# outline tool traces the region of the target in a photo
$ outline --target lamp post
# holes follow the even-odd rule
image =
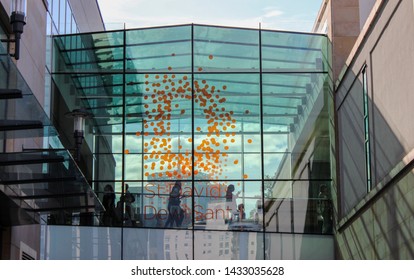
[[[20,55],[19,56],[20,50],[20,43],[21,35],[23,32],[24,26],[26,23],[26,0],[11,0],[11,4],[10,23],[12,28],[12,32],[14,35],[14,39],[6,39],[1,41],[4,42],[9,42],[7,43],[14,42],[15,44],[15,53],[10,55],[13,56],[17,60],[19,59]]]
[[[74,122],[74,127],[75,149],[74,158],[77,163],[81,162],[80,161],[80,156],[81,146],[84,138],[85,124],[85,120],[91,117],[93,115],[82,108],[83,109],[81,109],[75,109],[71,112],[64,114],[68,117],[73,118]]]
[[[23,28],[26,23],[26,0],[12,0],[12,10],[10,18],[10,22],[12,26],[12,32],[14,33],[15,37],[15,52],[14,56],[17,61],[19,59],[20,45],[21,34],[23,33]]]

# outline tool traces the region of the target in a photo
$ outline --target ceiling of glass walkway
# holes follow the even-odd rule
[[[218,115],[220,108],[234,118],[245,123],[259,123],[263,121],[264,129],[288,132],[303,110],[312,100],[312,93],[319,94],[329,73],[328,40],[325,35],[196,25],[177,26],[115,31],[107,32],[61,36],[54,38],[56,43],[54,76],[55,80],[64,82],[69,75],[73,84],[68,87],[68,93],[76,93],[76,98],[81,102],[83,107],[90,108],[99,126],[111,125],[110,132],[116,131],[113,126],[121,123],[125,112],[126,124],[141,123],[147,117],[161,109],[168,112],[168,119],[190,118],[193,112],[195,123],[216,110]],[[193,103],[191,90],[195,90]]]

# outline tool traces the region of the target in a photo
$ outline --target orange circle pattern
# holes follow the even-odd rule
[[[137,131],[135,136],[144,138],[144,144],[145,176],[153,179],[158,178],[184,179],[202,173],[210,179],[222,179],[223,168],[227,166],[228,152],[231,148],[229,143],[235,143],[236,132],[226,132],[237,128],[237,122],[232,111],[226,111],[226,98],[220,96],[221,91],[225,91],[228,87],[224,84],[221,90],[213,86],[209,86],[206,80],[194,81],[194,89],[190,86],[189,77],[185,75],[180,79],[174,75],[162,75],[164,76],[145,74],[144,87],[145,97],[143,125],[144,131]],[[172,147],[175,138],[171,136],[171,121],[173,116],[181,118],[190,113],[180,107],[183,103],[177,103],[177,97],[190,101],[194,98],[195,106],[199,106],[203,110],[206,123],[206,128],[199,127],[195,128],[198,142],[194,144],[194,169],[192,165],[192,156],[189,150],[183,150],[183,145],[178,145],[178,150],[173,152]],[[185,140],[187,146],[192,144],[193,140],[191,137]],[[236,159],[232,163],[237,166],[240,161]],[[244,173],[243,178],[247,179],[248,175]],[[249,145],[254,141],[248,139]],[[209,55],[209,59],[213,59],[213,55]],[[129,154],[129,149],[124,151]],[[171,71],[172,67],[167,68]],[[202,71],[201,67],[197,70]]]

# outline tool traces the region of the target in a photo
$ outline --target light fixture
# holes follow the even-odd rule
[[[0,41],[5,42],[9,42],[7,43],[14,42],[15,44],[15,50],[14,54],[10,54],[17,60],[19,59],[20,47],[20,43],[21,35],[23,32],[24,25],[26,24],[26,0],[11,0],[11,4],[10,23],[12,28],[12,32],[14,35],[14,39],[5,39]]]
[[[74,127],[75,149],[74,158],[77,163],[81,162],[80,161],[80,152],[82,143],[84,138],[85,128],[85,120],[93,116],[92,115],[92,114],[82,108],[83,109],[75,109],[71,112],[66,113],[65,115],[70,118],[73,118],[74,122]]]

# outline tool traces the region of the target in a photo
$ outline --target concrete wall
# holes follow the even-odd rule
[[[46,43],[46,32],[48,1],[33,1],[31,0],[27,2],[27,17],[21,41],[20,58],[15,63],[30,88],[42,106],[48,103],[45,99]],[[2,251],[0,257],[8,259],[19,259],[22,246],[36,255],[35,258],[39,258],[40,246],[40,225],[34,225],[32,226],[24,226],[6,227],[1,241],[2,245]],[[96,0],[71,0],[72,9],[81,32],[98,31],[104,30],[102,18]],[[9,150],[14,150],[21,151],[22,143],[18,141],[14,142],[10,141]],[[6,12],[10,12],[10,0],[0,0],[0,3]],[[5,25],[8,25],[8,18],[2,18]],[[37,145],[42,147],[42,140]]]
[[[359,0],[325,0],[322,4],[320,12],[316,20],[313,30],[315,32],[327,33],[332,43],[332,46],[334,53],[332,60],[333,80],[336,81],[340,74],[345,64],[345,62],[360,32]]]
[[[378,0],[359,0],[359,4],[360,8],[359,10],[360,20],[360,29],[362,30],[367,20],[372,9],[377,1]]]
[[[47,8],[43,1],[27,1],[27,16],[21,41],[20,58],[15,64],[41,105],[44,103],[45,89],[46,33],[46,18]],[[11,259],[20,259],[21,244],[25,243],[25,247],[34,258],[39,258],[40,244],[40,225],[34,225],[32,226],[25,226],[7,227],[2,242],[2,258]],[[15,150],[20,151],[23,144],[30,147],[40,145],[42,143],[32,143],[32,139],[26,139],[24,142],[17,140],[14,143],[15,147],[7,146],[9,151]],[[0,1],[6,12],[10,13],[10,1],[4,0]],[[9,141],[8,144],[13,144],[13,141]],[[14,49],[10,50],[13,54]]]
[[[45,82],[45,67],[46,55],[45,51],[46,47],[46,14],[47,10],[43,1],[27,1],[27,16],[21,41],[20,58],[16,63],[19,70],[22,74],[31,89],[39,101],[40,104],[43,104]],[[10,12],[10,1],[2,0],[0,2],[8,13]]]
[[[376,1],[366,24],[346,63],[349,67],[336,92],[337,127],[339,150],[338,154],[340,205],[343,214],[339,217],[336,237],[339,255],[346,259],[414,259],[414,236],[412,232],[414,224],[414,203],[412,185],[414,176],[411,171],[413,162],[414,137],[412,127],[414,97],[411,92],[414,85],[412,77],[414,61],[414,22],[413,1],[400,0]],[[360,73],[363,65],[367,66],[369,105],[369,132],[371,153],[372,191],[367,192],[364,147],[362,84]],[[372,28],[368,27],[372,22]]]
[[[69,0],[72,9],[77,23],[81,32],[93,32],[106,30],[105,29],[103,21],[99,8],[97,0]]]
[[[337,112],[337,126],[339,129],[337,140],[337,148],[339,156],[338,164],[340,168],[338,176],[338,185],[343,187],[338,192],[343,199],[340,212],[349,212],[366,194],[366,179],[365,164],[364,135],[364,114],[363,110],[364,105],[361,72],[356,74],[347,76],[341,87],[337,92],[337,96],[345,92],[348,94],[346,100],[337,102],[336,108]]]

